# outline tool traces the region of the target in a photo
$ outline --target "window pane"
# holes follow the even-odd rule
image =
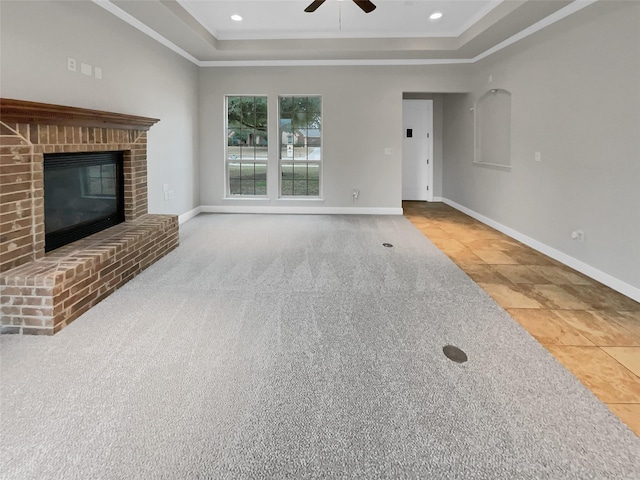
[[[297,160],[307,160],[307,148],[304,146],[295,146],[294,149],[294,159]]]
[[[308,196],[308,163],[298,163],[294,165],[294,172],[293,176],[294,180],[293,195]]]
[[[309,97],[308,100],[308,111],[314,113],[320,113],[321,111],[321,98],[319,97]]]
[[[308,101],[307,97],[294,97],[293,100],[293,107],[294,111],[299,112],[303,112],[307,110]]]
[[[319,196],[320,192],[319,184],[320,178],[320,164],[311,162],[291,162],[287,163],[283,163],[281,167],[281,196]]]
[[[267,163],[241,162],[231,162],[228,164],[229,186],[230,195],[247,195],[254,196],[267,194],[266,183]]]
[[[320,164],[314,163],[308,163],[308,195],[319,196],[320,194]]]
[[[289,163],[287,164],[282,164],[281,171],[281,189],[282,195],[293,195],[293,165]]]
[[[228,164],[229,186],[231,195],[238,195],[240,192],[241,184],[240,167],[240,163],[235,162]]]
[[[256,124],[256,128],[265,129],[266,131],[267,125],[267,97],[255,97]]]
[[[267,173],[267,164],[259,164],[255,163],[255,174],[254,178],[255,186],[255,190],[254,195],[267,195],[266,181]]]
[[[240,113],[242,110],[242,97],[227,97],[227,110],[229,117],[229,123],[232,123],[234,121],[239,121],[240,117]]]
[[[291,97],[281,97],[280,100],[280,110],[282,118],[290,118],[290,115],[293,110],[293,98]]]
[[[242,98],[241,96],[242,110],[244,112],[250,112],[254,111],[255,107],[255,97],[249,96],[243,96]]]
[[[251,195],[255,194],[256,170],[254,163],[244,163],[244,161],[241,165],[241,172],[242,194],[246,194]]]

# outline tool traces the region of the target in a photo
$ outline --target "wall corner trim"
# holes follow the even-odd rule
[[[447,198],[443,198],[444,203],[499,231],[548,256],[572,268],[634,300],[640,302],[640,288],[633,286],[573,257],[530,237],[474,211]]]

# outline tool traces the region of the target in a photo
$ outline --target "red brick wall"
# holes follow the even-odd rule
[[[141,117],[4,99],[1,105],[3,116],[0,120],[0,299],[0,333],[54,334],[179,244],[177,216],[147,214],[147,129],[158,120]],[[43,193],[43,161],[45,153],[95,152],[93,151],[124,151],[124,166],[125,222],[45,254],[44,202]],[[105,127],[81,126],[77,124],[93,125],[98,124]]]
[[[1,122],[0,130],[0,272],[44,257],[43,153],[52,153],[124,150],[125,220],[132,220],[147,213],[147,162],[146,153],[147,131],[137,130],[50,125],[9,124]]]

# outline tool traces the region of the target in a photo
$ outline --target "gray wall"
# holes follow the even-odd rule
[[[636,2],[599,2],[474,65],[471,94],[446,96],[444,110],[444,196],[449,199],[640,289],[640,28],[640,4]],[[512,170],[508,171],[473,165],[473,102],[490,88],[504,88],[512,93]],[[585,231],[585,243],[575,242],[569,237],[574,228]],[[534,161],[535,151],[541,152],[541,162]]]
[[[278,67],[232,68],[228,67],[202,68],[200,76],[201,100],[201,204],[211,206],[301,206],[309,208],[324,207],[401,208],[402,110],[403,92],[463,92],[469,89],[469,65],[452,65],[447,66],[387,67]],[[323,95],[323,113],[324,201],[277,199],[277,96],[289,94]],[[270,155],[271,160],[269,175],[270,200],[248,200],[224,199],[224,96],[231,94],[269,95]],[[434,116],[436,132],[440,132],[442,111],[442,95],[434,95]],[[437,178],[435,193],[439,196],[441,164],[435,166]],[[360,197],[355,204],[351,196],[353,188],[360,189]],[[441,160],[441,143],[433,145]],[[393,148],[393,155],[384,155],[385,148]]]
[[[157,118],[162,120],[150,129],[148,140],[148,169],[149,209],[151,213],[183,213],[199,205],[197,122],[198,118],[198,84],[197,67],[126,24],[103,9],[90,2],[4,1],[0,3],[1,24],[0,77],[0,96],[11,98],[103,110]],[[103,80],[85,76],[80,73],[80,61],[103,69]],[[165,203],[161,186],[166,183],[175,193],[175,198]],[[67,57],[76,58],[79,70],[73,73],[67,69]]]
[[[434,192],[635,287],[640,288],[640,50],[638,2],[599,2],[474,65],[395,67],[302,67],[198,68],[90,2],[1,2],[0,96],[69,105],[161,118],[149,134],[149,203],[151,212],[184,213],[199,205],[241,205],[399,208],[401,204],[401,151],[402,97],[405,92],[430,93],[434,99]],[[271,162],[272,199],[267,202],[224,200],[224,98],[225,94],[264,94],[270,97],[271,132],[277,131],[277,94],[321,94],[324,98],[324,202],[276,200],[277,161]],[[473,165],[473,102],[489,88],[504,88],[512,93],[512,170],[506,171]],[[67,56],[103,68],[103,81],[66,70]],[[161,190],[165,182],[175,191],[175,200],[164,202]],[[582,245],[570,239],[572,229],[583,229],[586,240]],[[351,196],[352,187],[361,189],[361,197],[354,206]],[[277,159],[277,142],[272,142],[271,158]],[[535,151],[541,152],[542,162],[533,161]],[[385,146],[394,149],[394,155],[384,155]]]

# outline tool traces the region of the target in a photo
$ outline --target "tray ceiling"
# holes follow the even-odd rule
[[[328,0],[312,14],[303,12],[310,0],[92,0],[97,4],[155,38],[199,65],[246,62],[406,62],[458,62],[469,61],[526,32],[590,4],[593,0],[372,0],[378,8],[367,15],[350,0]],[[428,17],[435,12],[442,12],[442,18],[434,21]],[[230,15],[240,15],[243,21],[233,21]]]

